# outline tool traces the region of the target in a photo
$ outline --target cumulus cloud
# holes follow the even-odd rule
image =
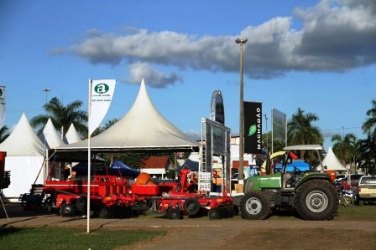
[[[182,80],[182,77],[174,73],[167,75],[160,71],[158,71],[154,69],[147,63],[142,63],[138,62],[140,63],[135,63],[129,66],[130,77],[129,82],[134,83],[140,83],[142,79],[146,79],[144,80],[151,86],[158,88],[162,88],[168,85],[170,85]]]
[[[172,73],[167,75],[153,69],[151,65],[173,66],[181,70],[187,69],[229,72],[239,72],[239,49],[234,42],[237,37],[244,37],[249,39],[244,48],[244,71],[249,77],[258,78],[271,78],[280,76],[291,71],[335,71],[339,72],[362,66],[374,64],[376,60],[376,20],[375,15],[376,1],[370,0],[359,1],[355,0],[322,0],[315,6],[308,8],[297,8],[292,17],[276,17],[257,26],[247,26],[240,34],[223,36],[197,36],[169,31],[153,32],[143,29],[137,30],[124,34],[107,33],[99,31],[91,31],[84,40],[71,46],[68,50],[94,63],[100,63],[116,65],[123,62],[131,64],[130,69],[131,79],[135,80],[141,78],[138,74],[142,71],[145,77],[154,78],[148,80],[154,83],[157,88],[182,80],[180,76]],[[299,21],[303,25],[297,30],[293,28],[293,21]]]

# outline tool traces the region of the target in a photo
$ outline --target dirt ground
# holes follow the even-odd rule
[[[116,230],[148,230],[167,231],[166,235],[147,242],[138,243],[121,249],[227,249],[235,250],[240,249],[341,249],[376,249],[376,221],[339,221],[335,220],[329,221],[304,221],[292,216],[280,219],[271,218],[263,221],[250,221],[241,219],[240,216],[218,220],[210,220],[206,217],[198,218],[185,218],[181,220],[169,220],[162,217],[149,215],[125,219],[103,219],[93,218],[90,222],[90,231],[92,232],[103,229]],[[6,206],[10,219],[6,219],[3,213],[0,217],[0,226],[25,227],[45,226],[50,227],[81,227],[86,232],[87,219],[80,217],[61,217],[54,214],[46,214],[27,211],[23,211],[18,207]]]

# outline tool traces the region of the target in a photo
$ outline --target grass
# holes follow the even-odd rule
[[[166,232],[160,231],[134,231],[122,230],[116,231],[101,229],[87,234],[85,230],[76,228],[53,228],[49,227],[29,228],[20,228],[6,227],[4,228],[0,228],[0,243],[1,249],[73,249],[113,249],[126,246],[138,242],[148,241],[156,237],[161,236],[166,234]]]

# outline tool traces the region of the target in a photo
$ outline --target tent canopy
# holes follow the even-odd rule
[[[181,131],[163,117],[155,107],[148,95],[143,79],[141,83],[139,91],[135,101],[127,114],[115,124],[100,134],[91,138],[91,148],[92,152],[114,152],[137,151],[197,151],[199,144],[193,141]],[[65,152],[80,151],[87,151],[88,141],[84,140],[79,142],[60,147],[54,149],[58,155]]]
[[[22,114],[20,119],[15,128],[12,132],[3,143],[0,144],[0,151],[6,151],[8,156],[43,156],[44,158],[46,148],[45,146],[35,133],[33,129],[29,123],[27,118],[25,114]]]
[[[322,163],[324,167],[325,165],[328,170],[347,171],[347,168],[343,166],[334,153],[331,147],[329,147],[328,151]]]
[[[65,140],[67,144],[70,144],[75,143],[81,141],[81,140],[80,136],[75,127],[73,123],[72,122],[68,130],[65,135]]]
[[[57,131],[50,118],[49,118],[44,128],[42,133],[43,137],[43,140],[48,147],[51,148],[57,147],[65,145],[65,144],[60,137]]]

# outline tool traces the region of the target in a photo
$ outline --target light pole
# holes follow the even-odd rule
[[[268,123],[267,121],[268,119],[266,114],[264,114],[265,121],[266,131],[266,144],[267,154],[269,154],[269,149],[268,138],[269,140],[268,131]]]
[[[52,91],[51,90],[47,88],[43,89],[43,90],[45,93],[45,103],[47,106],[47,102],[48,92]]]
[[[244,44],[249,40],[245,38],[238,38],[235,40],[236,44],[239,44],[240,50],[240,110],[239,131],[239,165],[238,174],[239,184],[244,184],[244,168],[243,164],[244,150],[244,100],[243,73],[243,50]]]

